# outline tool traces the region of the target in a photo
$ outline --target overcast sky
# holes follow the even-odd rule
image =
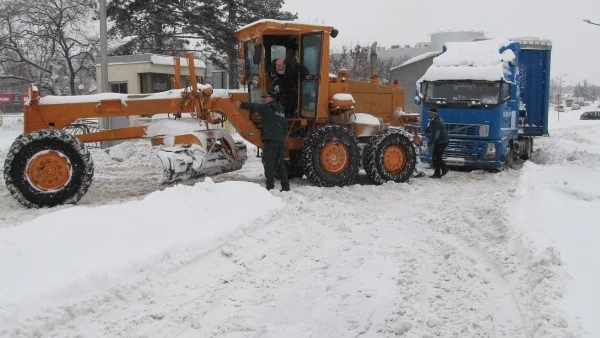
[[[298,13],[299,21],[332,25],[341,32],[333,42],[335,48],[347,43],[369,44],[377,40],[379,46],[390,46],[394,44],[413,44],[420,41],[429,41],[429,35],[438,31],[459,30],[482,30],[490,37],[536,36],[553,42],[551,77],[569,74],[563,78],[563,85],[586,79],[593,84],[600,85],[600,26],[583,23],[584,18],[600,24],[600,0],[506,0],[500,1],[478,0],[436,0],[414,1],[392,0],[286,0],[282,9]]]

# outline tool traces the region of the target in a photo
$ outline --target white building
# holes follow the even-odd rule
[[[379,58],[392,58],[409,59],[428,52],[441,51],[444,43],[447,42],[462,42],[472,40],[472,39],[484,37],[486,33],[479,31],[449,31],[430,34],[430,42],[417,42],[414,46],[406,45],[403,46],[399,45],[393,45],[389,48],[382,47],[378,48],[377,52]]]

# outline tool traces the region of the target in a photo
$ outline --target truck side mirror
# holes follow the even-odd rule
[[[415,89],[415,93],[414,102],[416,105],[420,105],[422,101],[420,95],[420,93],[418,89]]]
[[[254,45],[253,62],[255,64],[260,64],[262,57],[263,47],[261,43],[258,43]]]

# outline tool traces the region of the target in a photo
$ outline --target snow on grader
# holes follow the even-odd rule
[[[286,165],[290,177],[304,177],[317,186],[345,186],[353,183],[361,167],[376,185],[388,181],[403,182],[409,179],[415,168],[416,154],[412,136],[401,127],[418,121],[418,116],[403,114],[404,90],[395,84],[381,85],[377,77],[375,44],[371,54],[371,78],[367,80],[352,80],[344,68],[336,75],[329,73],[329,41],[339,33],[329,26],[267,20],[260,20],[235,32],[241,58],[243,91],[219,90],[197,83],[192,52],[186,55],[190,84],[180,88],[181,59],[174,57],[175,71],[172,90],[160,93],[131,95],[112,93],[69,97],[41,96],[36,86],[30,86],[29,101],[24,110],[24,132],[13,143],[7,155],[4,166],[5,183],[12,196],[27,207],[42,207],[76,203],[87,191],[91,184],[94,172],[93,160],[84,143],[145,138],[151,141],[163,166],[165,183],[235,170],[242,167],[247,157],[245,142],[235,142],[222,123],[228,121],[246,141],[262,148],[260,121],[246,111],[235,107],[234,101],[261,102],[261,95],[272,89],[274,82],[270,76],[271,68],[277,58],[294,58],[308,68],[310,79],[297,77],[296,112],[287,112]],[[197,123],[168,120],[137,126],[73,135],[64,130],[77,119],[160,114],[166,113],[179,117],[192,116]]]

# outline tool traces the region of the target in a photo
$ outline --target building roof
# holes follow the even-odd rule
[[[393,70],[407,66],[407,65],[418,62],[424,60],[428,58],[432,58],[442,53],[442,51],[435,51],[431,52],[428,52],[414,57],[406,61],[399,65],[392,68],[390,69]]]
[[[143,54],[128,55],[118,56],[108,56],[108,64],[111,65],[127,64],[142,63],[149,63],[159,65],[165,65],[172,66],[174,65],[174,61],[172,56],[160,55],[158,54],[147,53]],[[194,62],[196,68],[206,68],[206,64],[202,61],[198,59],[195,59]],[[182,67],[187,67],[187,58],[180,57]],[[100,67],[100,62],[95,65]]]

